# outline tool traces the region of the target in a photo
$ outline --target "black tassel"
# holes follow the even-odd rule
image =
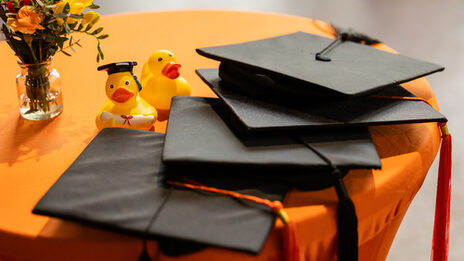
[[[357,232],[358,223],[354,204],[353,203],[349,196],[344,183],[342,174],[338,168],[335,168],[332,173],[335,179],[335,188],[339,199],[338,208],[338,261],[354,261],[358,260],[358,230]]]
[[[344,41],[348,41],[369,45],[380,43],[382,42],[365,34],[361,33],[349,28],[349,29],[342,28],[331,24],[331,26],[334,30],[337,37],[342,37],[340,38]]]
[[[152,261],[152,260],[148,253],[147,249],[147,245],[146,240],[143,240],[143,250],[141,255],[140,255],[138,260],[141,261]]]
[[[319,61],[328,62],[332,61],[330,57],[326,55],[330,50],[334,49],[337,45],[346,41],[349,41],[367,45],[377,44],[382,42],[365,34],[355,31],[352,29],[345,29],[331,24],[331,26],[334,30],[336,38],[327,46],[322,50],[315,55],[315,59]]]

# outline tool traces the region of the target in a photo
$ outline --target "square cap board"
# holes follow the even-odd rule
[[[261,180],[278,180],[301,189],[315,189],[330,186],[330,174],[331,168],[314,150],[322,154],[332,162],[332,164],[343,170],[362,168],[368,169],[381,167],[380,160],[367,128],[349,128],[341,130],[319,131],[307,131],[303,133],[293,133],[263,134],[256,135],[239,132],[230,125],[230,113],[219,99],[195,97],[174,97],[172,104],[163,153],[163,163],[170,168],[184,168],[190,171],[183,174],[196,176],[194,169],[208,169],[213,171],[203,172],[214,175],[244,177],[255,177]],[[218,172],[214,170],[218,168],[222,170]]]
[[[230,45],[202,48],[196,49],[200,55],[226,63],[231,63],[245,70],[247,69],[272,78],[277,77],[281,83],[287,80],[292,82],[278,90],[283,93],[289,92],[297,95],[307,93],[321,96],[330,99],[334,97],[345,98],[367,94],[389,86],[400,84],[445,69],[441,66],[401,55],[388,53],[365,45],[347,41],[339,43],[326,54],[331,58],[331,62],[324,62],[315,59],[315,55],[329,45],[334,40],[323,37],[301,32],[260,40]]]
[[[196,72],[229,108],[248,131],[255,131],[312,129],[334,127],[367,126],[376,125],[397,124],[427,122],[447,122],[446,117],[422,101],[388,99],[365,96],[346,100],[318,102],[289,102],[254,98],[242,93],[220,79],[218,75],[218,69],[201,69]],[[413,97],[413,95],[400,86],[393,86],[375,93],[376,95],[387,96]]]
[[[260,251],[274,222],[275,217],[268,208],[249,202],[244,202],[221,195],[182,189],[165,185],[166,169],[161,161],[161,152],[163,148],[164,134],[129,129],[109,128],[101,131],[76,160],[42,198],[34,208],[33,213],[50,216],[127,234],[160,240],[160,250],[174,256],[197,249],[205,245],[222,247],[256,254]],[[234,191],[272,200],[282,201],[285,195],[290,188],[281,183],[250,178],[244,180],[216,175],[194,179],[205,185]]]

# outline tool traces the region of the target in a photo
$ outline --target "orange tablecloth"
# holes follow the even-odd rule
[[[57,55],[54,60],[55,67],[61,73],[64,99],[64,113],[56,119],[38,123],[26,121],[19,116],[14,78],[19,72],[16,59],[6,43],[0,43],[0,56],[1,60],[0,83],[2,93],[0,97],[0,257],[16,260],[137,260],[143,246],[140,239],[90,228],[60,220],[31,214],[31,210],[39,199],[70,165],[97,133],[94,121],[96,114],[106,99],[104,88],[107,73],[97,72],[95,44],[92,39],[82,36],[82,48],[73,58]],[[140,65],[136,69],[139,75],[143,63],[154,50],[168,49],[174,52],[182,65],[181,73],[192,85],[192,96],[215,96],[194,73],[195,68],[217,67],[218,63],[195,54],[195,48],[241,42],[300,31],[330,36],[330,30],[327,24],[305,18],[272,14],[225,11],[173,11],[105,16],[101,22],[111,37],[102,42],[106,57],[105,63],[135,59]],[[351,171],[344,180],[355,204],[359,221],[360,260],[384,260],[403,217],[412,199],[419,189],[438,150],[440,139],[436,123],[371,127],[370,130],[382,160],[382,171]],[[332,260],[336,258],[336,195],[332,188],[321,191],[311,192],[293,191],[287,198],[285,204],[289,214],[297,223],[301,251],[300,256],[306,260]],[[268,239],[263,251],[257,256],[216,248],[210,248],[175,260],[278,260],[281,249],[281,223],[277,222]],[[426,80],[422,78],[402,85],[414,94],[427,99],[436,106],[435,98]],[[155,242],[149,242],[150,254],[165,260],[172,260],[157,253]],[[157,131],[164,131],[166,123],[157,123]],[[382,44],[376,46],[387,51],[394,51]]]

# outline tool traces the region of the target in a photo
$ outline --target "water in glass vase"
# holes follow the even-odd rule
[[[45,62],[37,64],[25,64],[19,63],[21,70],[21,74],[18,75],[16,79],[20,112],[21,116],[29,120],[39,121],[53,118],[59,115],[63,111],[61,88],[61,82],[59,73],[51,67],[51,59]]]

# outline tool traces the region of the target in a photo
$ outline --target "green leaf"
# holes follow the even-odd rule
[[[77,22],[74,23],[69,25],[70,29],[73,30],[75,30],[73,29],[77,26]]]
[[[62,12],[66,14],[69,14],[70,9],[70,5],[69,2],[67,2],[64,7]]]
[[[39,5],[43,7],[44,5],[41,0],[36,0],[36,1]]]
[[[61,52],[66,55],[68,56],[72,56],[72,55],[62,49],[61,48]]]
[[[82,19],[83,17],[83,15],[81,14],[70,14],[69,17],[71,18],[78,19]]]
[[[101,7],[93,3],[88,7],[91,9],[98,9]]]
[[[57,13],[59,14],[54,14],[53,16],[58,18],[62,18],[63,19],[68,17],[69,16],[65,13]]]
[[[71,32],[71,30],[68,24],[66,23],[64,23],[64,29],[67,34],[70,34]]]
[[[99,28],[95,30],[90,34],[95,35],[103,31],[104,28],[103,27],[99,27]]]
[[[88,24],[84,31],[86,32],[92,28],[92,25],[90,24]]]
[[[109,37],[109,34],[105,34],[98,36],[97,39],[105,39]]]
[[[82,46],[79,42],[80,41],[78,41],[74,43],[80,47],[82,47]]]
[[[96,57],[97,64],[100,60],[100,54],[97,54],[97,59]]]
[[[77,31],[81,31],[83,27],[83,26],[84,25],[80,24],[77,29]]]

